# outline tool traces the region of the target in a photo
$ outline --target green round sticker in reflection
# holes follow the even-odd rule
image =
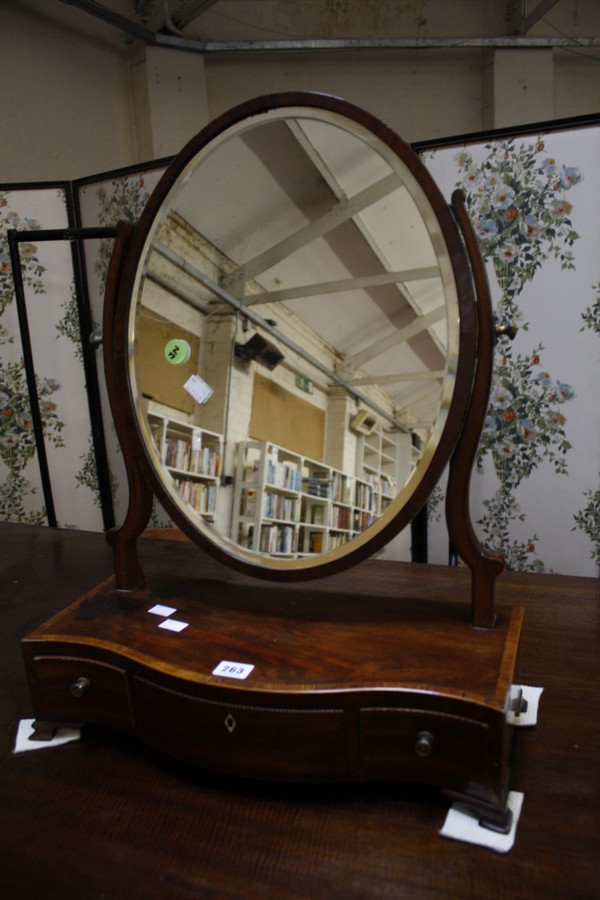
[[[166,360],[173,365],[180,365],[185,363],[190,359],[191,353],[191,349],[190,345],[186,340],[180,339],[172,339],[166,343],[164,352]]]

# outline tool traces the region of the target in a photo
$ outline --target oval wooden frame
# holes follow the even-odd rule
[[[203,128],[171,162],[152,194],[136,227],[121,222],[107,281],[104,314],[104,339],[106,376],[115,426],[122,447],[130,488],[129,508],[123,525],[109,533],[114,546],[117,587],[130,591],[144,581],[134,544],[149,521],[153,493],[184,534],[219,560],[244,573],[276,581],[298,581],[319,578],[350,567],[372,555],[409,524],[425,504],[455,450],[469,407],[475,370],[477,329],[475,298],[471,270],[460,230],[450,208],[427,170],[411,147],[381,121],[363,110],[339,98],[324,94],[287,92],[257,98],[234,107]],[[225,539],[218,542],[196,528],[180,511],[161,482],[147,453],[135,412],[136,407],[129,374],[131,350],[128,327],[133,290],[148,234],[165,199],[180,174],[199,151],[233,125],[253,116],[284,107],[303,107],[330,111],[353,121],[372,133],[397,155],[421,187],[438,221],[446,245],[455,280],[459,311],[459,346],[454,388],[443,430],[426,472],[402,508],[371,537],[358,543],[350,542],[332,558],[328,555],[303,568],[273,568],[263,564],[259,556],[251,561],[227,550]]]

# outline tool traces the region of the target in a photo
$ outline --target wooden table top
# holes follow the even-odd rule
[[[132,898],[363,898],[500,897],[590,900],[600,897],[600,700],[599,581],[550,575],[504,574],[498,581],[497,603],[526,607],[522,637],[521,681],[544,688],[537,728],[516,730],[513,758],[512,788],[525,796],[514,849],[506,856],[439,837],[449,803],[434,789],[396,784],[290,786],[224,778],[171,760],[123,735],[97,726],[86,726],[81,742],[16,755],[12,753],[18,721],[32,714],[19,639],[112,574],[112,555],[102,534],[0,524],[0,668],[0,708],[2,712],[0,800],[1,894],[7,897]],[[464,569],[371,562],[362,564],[376,578],[381,566],[398,566],[398,574],[426,599],[429,592],[469,600],[468,574]],[[192,545],[143,540],[141,556],[145,569],[191,575],[199,571],[206,557]],[[337,576],[336,589],[342,588],[347,575]]]

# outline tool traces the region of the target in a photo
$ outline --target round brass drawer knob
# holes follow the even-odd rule
[[[89,679],[85,677],[79,677],[71,686],[71,694],[75,697],[81,697],[91,689],[91,683]]]
[[[433,749],[434,741],[433,735],[427,731],[422,731],[417,736],[415,744],[415,750],[416,754],[422,757],[430,755]]]

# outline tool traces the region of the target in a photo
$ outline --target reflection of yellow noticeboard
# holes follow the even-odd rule
[[[197,373],[199,356],[200,340],[198,336],[178,326],[173,322],[149,310],[143,309],[137,319],[136,357],[139,383],[142,394],[146,397],[188,414],[193,413],[194,403],[192,397],[182,387],[190,375]],[[174,337],[188,342],[191,349],[190,359],[185,363],[178,365],[171,364],[165,357],[165,347]]]
[[[325,427],[325,412],[317,407],[292,393],[268,378],[256,373],[254,377],[252,409],[249,434],[252,439],[269,441],[299,454],[319,461],[323,459]]]

